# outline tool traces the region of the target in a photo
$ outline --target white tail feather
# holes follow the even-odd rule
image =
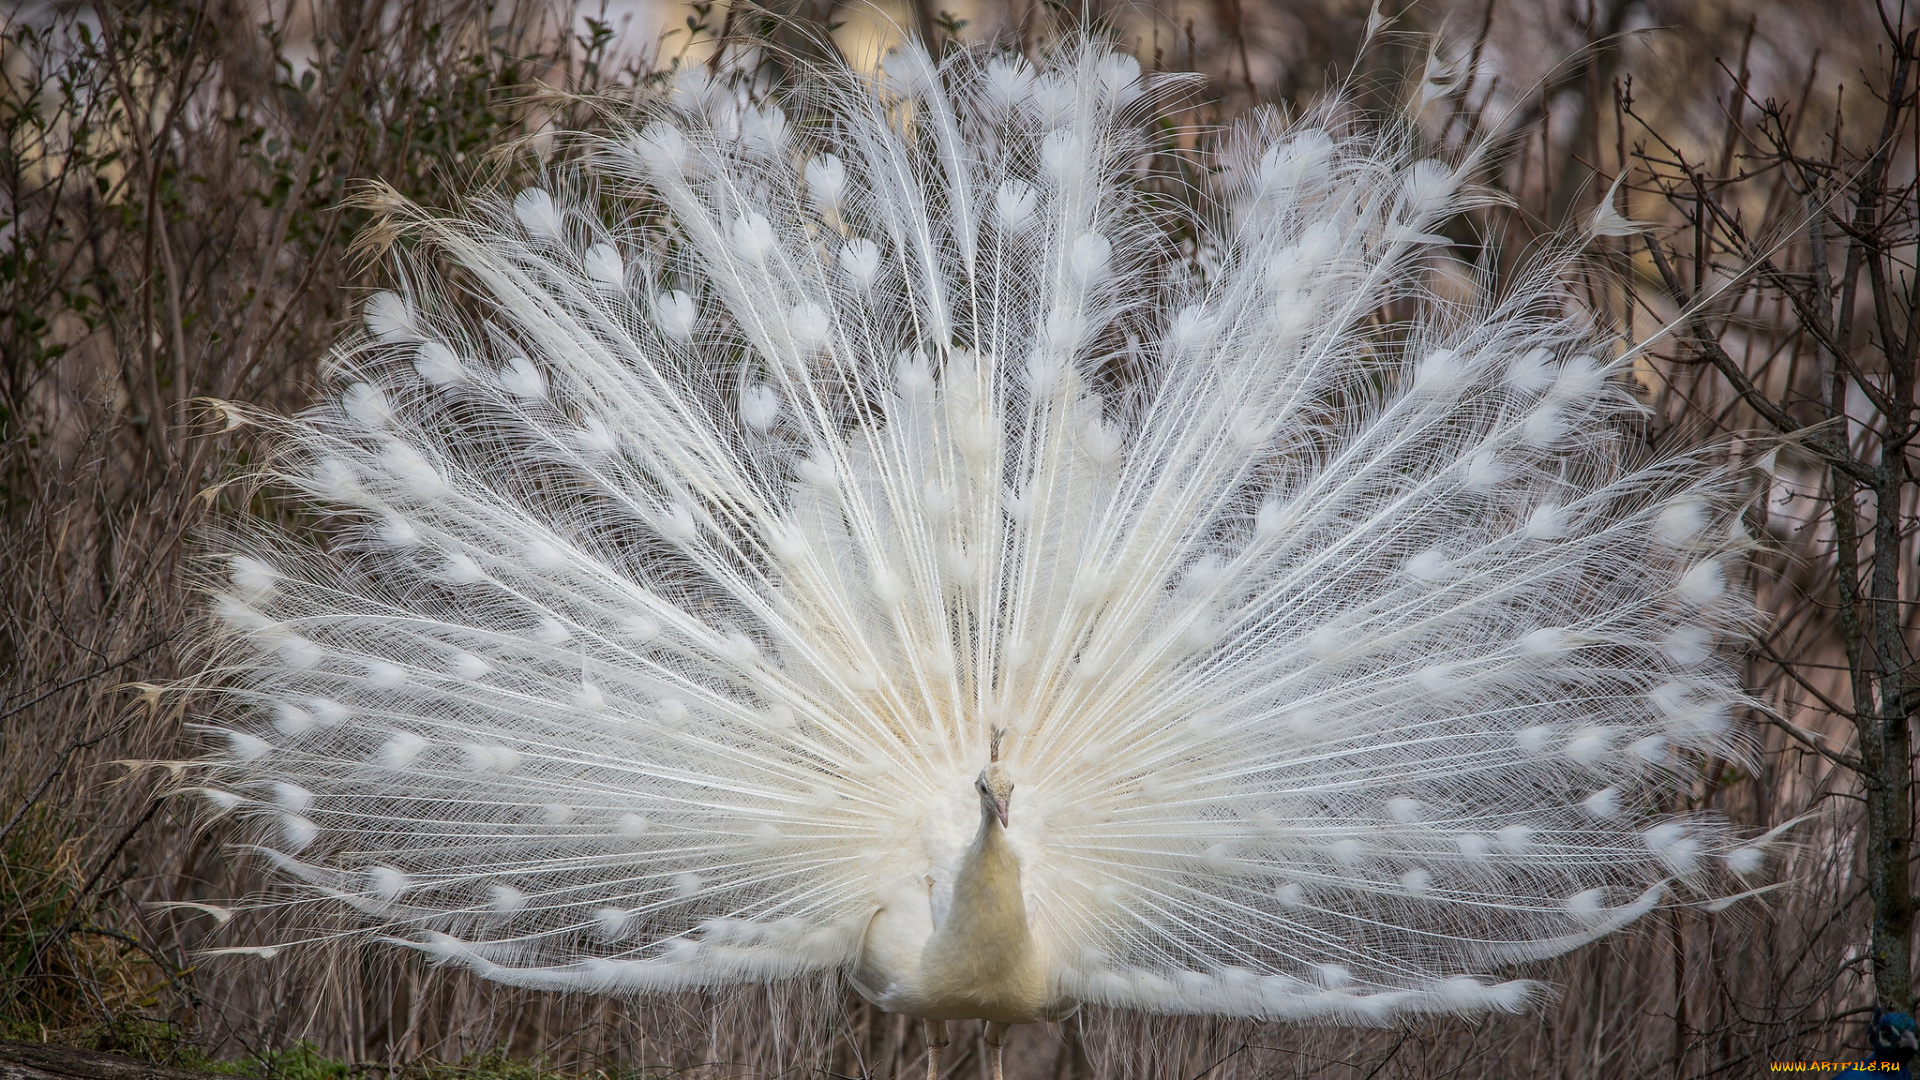
[[[698,77],[597,152],[596,169],[637,186],[617,237],[557,185],[418,227],[486,309],[471,325],[437,286],[374,297],[364,334],[338,353],[339,396],[281,425],[287,486],[344,524],[331,556],[293,537],[242,541],[216,608],[232,644],[221,731],[190,782],[249,823],[297,879],[368,914],[395,940],[521,986],[661,990],[847,969],[880,894],[901,880],[945,884],[977,818],[970,785],[998,725],[1021,793],[1008,834],[1022,860],[1034,932],[1062,996],[1152,1010],[1382,1022],[1397,1014],[1519,1008],[1530,987],[1479,981],[1495,965],[1562,952],[1632,920],[1670,894],[1759,869],[1762,854],[1705,819],[1647,821],[1676,775],[1675,751],[1729,753],[1736,682],[1712,646],[1741,632],[1731,482],[1692,459],[1629,463],[1609,427],[1636,403],[1546,266],[1498,302],[1462,310],[1420,293],[1418,265],[1440,222],[1474,201],[1462,168],[1411,156],[1407,138],[1309,123],[1243,134],[1228,234],[1188,221],[1218,265],[1189,273],[1139,189],[1138,99],[1155,88],[1130,59],[1080,43],[1033,71],[1020,57],[898,55],[879,88],[832,72],[787,104],[826,121],[799,127]],[[1422,315],[1385,337],[1366,322],[1387,300],[1412,298]]]

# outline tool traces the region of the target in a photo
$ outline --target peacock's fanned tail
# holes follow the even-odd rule
[[[322,405],[269,425],[281,453],[273,475],[324,528],[237,532],[212,605],[220,625],[213,751],[189,766],[189,784],[237,816],[312,902],[345,901],[383,935],[524,986],[655,991],[844,971],[882,892],[932,875],[937,896],[979,818],[971,783],[997,725],[1020,787],[1011,820],[1036,938],[1065,997],[1158,1011],[1382,1021],[1401,1012],[1517,1008],[1530,984],[1492,981],[1501,965],[1565,952],[1668,902],[1736,895],[1763,857],[1713,821],[1665,814],[1687,761],[1734,753],[1738,684],[1722,647],[1743,632],[1738,485],[1697,459],[1635,460],[1620,425],[1636,411],[1625,355],[1582,318],[1551,262],[1486,303],[1445,302],[1423,286],[1440,225],[1474,200],[1465,163],[1416,160],[1411,135],[1318,121],[1251,126],[1223,144],[1212,212],[1152,198],[1145,129],[1163,89],[1127,57],[1083,41],[1046,60],[899,50],[880,79],[825,71],[776,107],[693,70],[590,154],[574,179],[444,218],[411,210],[399,291],[372,296]]]

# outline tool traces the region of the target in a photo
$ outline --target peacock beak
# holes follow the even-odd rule
[[[1010,799],[993,798],[992,803],[992,809],[1003,828],[1007,826],[1010,808]]]

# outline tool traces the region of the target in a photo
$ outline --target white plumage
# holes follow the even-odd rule
[[[1623,356],[1579,315],[1545,264],[1496,300],[1463,308],[1425,293],[1422,268],[1443,221],[1474,201],[1464,165],[1414,159],[1411,134],[1317,121],[1257,124],[1225,141],[1209,213],[1150,197],[1143,128],[1164,88],[1127,57],[1081,41],[1036,68],[1016,56],[896,51],[880,80],[828,71],[775,105],[687,70],[664,99],[593,148],[586,175],[448,218],[396,207],[418,244],[398,267],[408,287],[365,304],[366,332],[336,353],[332,396],[305,416],[265,422],[282,442],[278,478],[331,524],[324,540],[257,529],[239,540],[214,606],[226,643],[219,748],[195,764],[195,784],[257,829],[260,846],[315,897],[346,901],[391,937],[505,983],[641,993],[841,972],[885,1008],[1013,1023],[1093,1003],[1162,1012],[1365,1022],[1523,1006],[1532,984],[1498,980],[1501,966],[1571,950],[1671,900],[1725,896],[1763,860],[1712,820],[1659,813],[1691,756],[1733,753],[1737,683],[1715,649],[1740,633],[1738,491],[1699,460],[1634,461],[1616,426],[1635,411]],[[994,729],[1006,729],[1002,768],[984,776]],[[967,998],[992,983],[1019,1007]]]

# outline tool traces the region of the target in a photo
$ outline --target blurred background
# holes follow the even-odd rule
[[[985,43],[1040,53],[1064,31],[1092,26],[1157,69],[1201,72],[1205,85],[1162,132],[1167,147],[1207,171],[1194,134],[1268,109],[1285,118],[1327,98],[1413,117],[1434,154],[1490,138],[1500,148],[1481,180],[1504,198],[1458,223],[1426,272],[1462,301],[1496,293],[1558,230],[1603,225],[1577,290],[1593,316],[1628,342],[1659,334],[1654,357],[1633,370],[1648,409],[1629,434],[1650,453],[1707,443],[1752,471],[1758,642],[1747,656],[1750,750],[1741,760],[1700,759],[1686,809],[1711,809],[1759,832],[1794,823],[1770,892],[1729,907],[1666,910],[1608,941],[1528,972],[1562,988],[1553,1003],[1531,1014],[1364,1030],[1143,1017],[1097,1011],[1019,1030],[1008,1054],[1014,1077],[1722,1077],[1766,1071],[1768,1061],[1860,1058],[1875,1011],[1913,1006],[1913,719],[1919,705],[1914,376],[1919,323],[1914,17],[1895,0],[1392,0],[1172,0],[1152,4],[1040,0],[618,1],[599,8],[452,0],[225,0],[38,4],[17,2],[0,14],[0,845],[0,1037],[120,1050],[154,1061],[262,1076],[619,1074],[896,1076],[921,1068],[918,1029],[829,985],[632,1002],[503,990],[372,945],[332,944],[262,957],[202,958],[200,949],[273,940],[274,928],[158,901],[212,902],[260,887],[256,870],[145,761],[193,754],[197,561],[215,522],[243,511],[289,516],[245,479],[261,449],[214,404],[228,398],[292,411],[309,402],[329,345],[382,274],[354,185],[373,178],[441,209],[566,162],[564,131],[592,129],[595,110],[553,89],[643,101],[676,68],[702,63],[769,87],[831,51],[867,69],[907,32],[949,49]],[[972,1032],[961,1031],[949,1076],[983,1069]]]

